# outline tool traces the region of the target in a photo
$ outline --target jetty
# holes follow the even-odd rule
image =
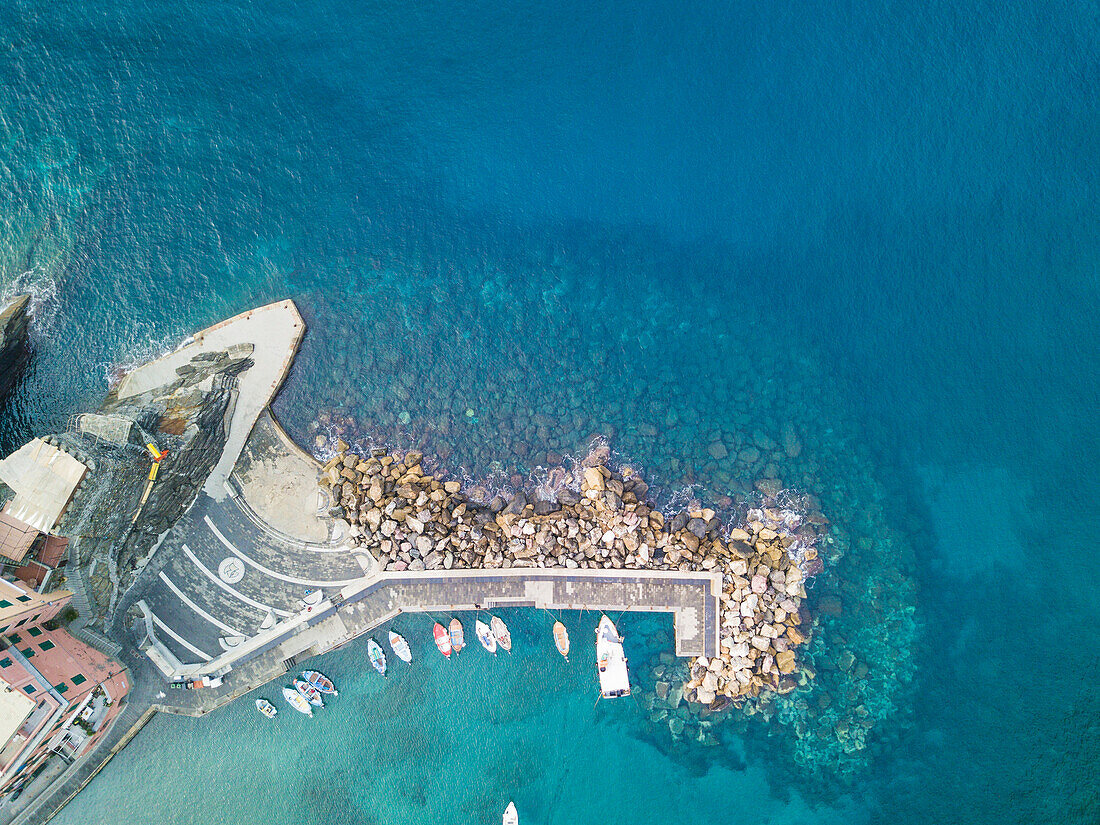
[[[303,499],[324,506],[315,484],[319,465],[301,454],[268,413],[259,420],[227,485],[230,492],[219,501],[202,495],[162,542],[155,557],[128,592],[127,599],[142,615],[140,648],[172,682],[224,677],[248,664],[250,686],[263,675],[273,679],[307,659],[374,630],[400,613],[443,613],[523,606],[556,610],[632,610],[668,613],[673,621],[677,656],[713,656],[718,652],[721,573],[692,571],[521,568],[382,571],[376,559],[347,541],[347,535],[331,518],[327,535],[322,514],[304,512]],[[204,696],[235,694],[237,679],[231,679],[223,690],[203,691]],[[279,478],[280,490],[259,481],[270,476]],[[279,527],[267,520],[278,513]]]
[[[688,509],[666,520],[647,498],[648,485],[628,468],[611,470],[606,446],[575,466],[551,469],[550,484],[497,496],[425,473],[419,452],[357,454],[341,441],[323,465],[293,442],[272,415],[270,405],[289,372],[306,327],[292,301],[281,301],[240,314],[187,338],[178,348],[119,377],[99,411],[73,417],[66,431],[42,438],[45,448],[85,468],[67,492],[62,512],[48,527],[51,537],[68,542],[67,584],[80,615],[71,629],[127,665],[135,686],[116,723],[91,750],[1,820],[26,821],[65,804],[155,711],[202,715],[406,613],[448,614],[510,607],[669,614],[677,656],[691,659],[682,699],[717,710],[767,690],[786,693],[811,676],[797,672],[795,649],[807,640],[803,570],[819,569],[813,531],[796,512],[768,501],[749,511],[743,526],[731,529],[710,509]],[[22,476],[8,482],[14,491],[28,486]]]
[[[424,472],[418,452],[357,454],[342,443],[323,465],[293,442],[271,414],[270,404],[291,366],[305,327],[292,302],[285,301],[245,313],[194,335],[178,349],[127,374],[113,390],[112,404],[152,404],[161,413],[161,434],[200,433],[180,446],[186,454],[196,439],[203,445],[197,472],[191,455],[172,481],[191,492],[191,500],[168,520],[159,502],[161,530],[147,553],[128,555],[104,630],[155,665],[167,682],[202,685],[203,691],[175,691],[164,703],[200,713],[383,624],[401,613],[451,613],[511,606],[581,610],[662,612],[672,618],[676,655],[706,662],[689,697],[703,704],[754,694],[764,687],[785,691],[794,687],[795,647],[804,641],[800,606],[805,591],[796,553],[804,549],[786,528],[792,514],[764,509],[731,535],[712,510],[683,512],[670,522],[646,500],[647,485],[630,471],[620,475],[606,467],[606,451],[556,475],[556,488],[489,500]]]

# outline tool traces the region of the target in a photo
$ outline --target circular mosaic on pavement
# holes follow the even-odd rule
[[[229,584],[236,584],[242,580],[245,572],[243,563],[237,558],[230,557],[225,559],[219,564],[218,571],[219,577],[225,582]]]

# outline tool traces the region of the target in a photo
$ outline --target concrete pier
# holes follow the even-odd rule
[[[341,611],[368,630],[401,612],[435,612],[444,614],[500,607],[531,607],[555,610],[645,611],[673,614],[677,656],[714,656],[718,648],[718,603],[722,582],[721,574],[700,572],[541,569],[517,568],[506,570],[458,570],[392,574],[384,573],[363,587],[344,587]]]
[[[273,679],[277,679],[309,658],[326,653],[382,626],[401,613],[425,612],[446,614],[511,607],[544,608],[548,610],[637,611],[671,613],[677,656],[716,655],[719,642],[720,573],[650,571],[515,569],[510,570],[459,570],[393,574],[381,573],[365,577],[361,582],[343,587],[308,609],[268,630],[261,631],[234,650],[210,661],[184,668],[192,678],[220,673],[231,667],[223,687],[191,691],[171,691],[159,704],[161,710],[199,716]],[[430,640],[412,640],[419,648],[430,644]]]
[[[224,488],[230,492],[219,501],[203,493],[162,542],[156,554],[127,595],[126,603],[137,607],[145,621],[143,651],[170,681],[224,675],[232,690],[283,674],[283,663],[322,653],[376,628],[402,612],[452,613],[482,609],[525,606],[555,610],[647,611],[669,613],[674,623],[676,652],[680,657],[713,656],[719,651],[721,572],[624,569],[511,568],[381,572],[373,558],[346,542],[341,524],[324,515],[316,484],[317,464],[288,439],[268,412],[259,417]]]

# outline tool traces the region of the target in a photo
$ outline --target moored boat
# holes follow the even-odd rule
[[[630,695],[630,688],[627,661],[622,644],[623,639],[619,635],[614,623],[605,615],[601,617],[596,632],[596,647],[598,671],[602,697],[607,698],[615,698]]]
[[[479,619],[475,624],[475,633],[479,641],[488,652],[495,654],[497,650],[497,641],[489,626]]]
[[[452,652],[451,641],[447,630],[438,622],[434,624],[433,633],[435,643],[441,653],[445,656],[449,658]]]
[[[490,626],[495,637],[501,648],[507,651],[511,651],[512,643],[510,633],[505,623],[498,616],[492,616]]]
[[[388,641],[391,648],[398,658],[407,663],[411,663],[412,659],[412,655],[411,650],[407,641],[404,637],[391,630],[388,635]]]
[[[510,802],[506,809],[503,816],[502,825],[518,825],[518,813],[513,802]]]
[[[570,642],[567,630],[561,621],[556,621],[553,627],[553,634],[555,645],[559,653],[568,661]]]
[[[372,638],[368,640],[367,647],[368,656],[372,665],[378,672],[384,676],[386,675],[387,664],[384,652],[380,645]]]
[[[465,647],[463,627],[460,621],[456,618],[452,618],[449,625],[449,635],[453,652],[459,652]]]
[[[318,671],[310,670],[301,673],[302,678],[318,690],[321,694],[337,696],[338,692],[335,688],[333,682]]]
[[[270,719],[274,718],[277,714],[277,710],[271,702],[262,698],[260,698],[255,701],[256,708],[266,717]]]
[[[283,687],[282,694],[286,702],[294,709],[312,718],[313,714],[310,702],[294,689]]]
[[[323,699],[319,690],[303,680],[297,679],[293,683],[295,688],[299,694],[313,706],[318,707],[324,707]]]

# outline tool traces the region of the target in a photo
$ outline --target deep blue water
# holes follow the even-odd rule
[[[745,499],[763,469],[709,457],[708,445],[796,434],[802,453],[773,469],[790,489],[817,495],[843,547],[814,592],[843,598],[843,615],[825,619],[808,735],[777,719],[724,724],[720,748],[678,745],[637,706],[589,709],[591,688],[580,669],[543,690],[537,617],[516,616],[532,646],[493,681],[434,668],[424,684],[359,682],[352,648],[324,665],[348,680],[347,706],[361,709],[361,731],[324,720],[306,741],[304,721],[271,732],[242,705],[200,721],[157,719],[59,821],[190,822],[198,805],[231,821],[295,822],[347,809],[348,821],[493,821],[501,799],[516,795],[524,822],[675,822],[700,803],[725,822],[759,810],[764,821],[1095,821],[1097,817],[1098,531],[1100,230],[1100,24],[1094,4],[825,4],[820,7],[673,3],[514,5],[152,1],[80,7],[13,0],[0,13],[0,278],[37,295],[36,359],[1,422],[4,447],[58,427],[103,396],[109,369],[164,349],[189,332],[261,302],[293,296],[311,328],[277,411],[294,435],[319,450],[337,432],[397,447],[418,444],[447,471],[502,485],[604,435],[620,460],[642,468],[663,496]],[[841,755],[830,732],[840,709],[860,705],[876,720],[865,750]],[[855,687],[829,665],[846,649],[870,666],[868,681]],[[588,785],[601,764],[617,759],[611,814]],[[659,653],[661,625],[630,617],[640,637],[635,663]],[[311,754],[332,740],[327,782],[307,782]],[[454,703],[497,708],[446,722]],[[395,702],[406,702],[396,719],[371,726]]]

